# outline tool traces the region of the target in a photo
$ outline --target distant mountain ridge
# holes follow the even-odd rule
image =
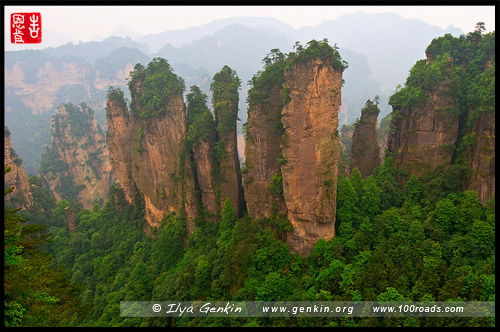
[[[12,131],[12,144],[26,164],[27,173],[33,173],[40,158],[27,155],[34,153],[26,138],[39,135],[41,122],[29,116],[35,106],[38,113],[42,104],[45,110],[54,113],[62,102],[85,102],[96,110],[96,119],[104,126],[104,111],[106,84],[123,87],[127,84],[126,78],[134,63],[139,62],[146,64],[153,56],[165,57],[176,73],[185,80],[187,88],[195,84],[208,94],[211,77],[225,64],[230,65],[242,80],[239,113],[240,125],[246,122],[247,113],[246,94],[249,87],[246,82],[262,68],[262,59],[274,48],[279,48],[283,53],[291,51],[296,40],[304,44],[313,39],[320,40],[327,38],[332,45],[336,43],[342,57],[350,64],[344,74],[345,85],[342,91],[342,105],[339,115],[339,125],[351,123],[358,117],[365,102],[376,95],[380,96],[381,119],[392,110],[387,103],[397,84],[403,84],[410,69],[417,60],[425,57],[423,51],[432,39],[447,33],[460,34],[460,29],[451,27],[445,30],[418,20],[405,19],[395,14],[370,14],[359,12],[322,22],[317,26],[297,29],[274,18],[237,17],[219,20],[196,27],[147,35],[134,40],[126,35],[135,33],[124,25],[118,29],[122,37],[113,36],[103,40],[74,44],[70,43],[40,50],[5,51],[5,67],[6,123]],[[44,135],[36,142],[48,142],[48,127]],[[30,90],[37,91],[43,100],[36,100]],[[50,90],[49,94],[41,93],[37,87]],[[53,83],[51,76],[66,80]],[[129,92],[124,88],[126,98]]]

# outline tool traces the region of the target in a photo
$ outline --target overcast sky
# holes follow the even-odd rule
[[[19,12],[41,12],[43,29],[71,35],[76,42],[81,41],[85,42],[100,37],[99,39],[110,36],[119,26],[123,25],[142,35],[186,28],[203,24],[219,19],[230,17],[273,17],[298,29],[304,26],[316,26],[323,21],[333,19],[341,15],[358,11],[362,11],[370,13],[393,12],[398,14],[405,18],[414,18],[445,29],[451,25],[459,28],[466,33],[472,31],[477,22],[482,21],[486,24],[487,32],[493,31],[495,27],[495,6],[489,6],[312,6],[160,6],[97,6],[5,6],[5,27],[6,37],[9,36],[10,13]],[[4,40],[10,43],[10,36]]]

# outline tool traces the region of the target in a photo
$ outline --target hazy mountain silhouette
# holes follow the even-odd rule
[[[345,83],[342,92],[343,111],[339,115],[340,124],[351,123],[355,121],[367,99],[371,99],[376,95],[380,96],[380,119],[392,110],[387,103],[397,84],[404,84],[410,69],[416,61],[425,57],[424,50],[434,38],[450,33],[456,36],[463,33],[459,28],[450,27],[446,30],[415,19],[406,19],[396,14],[370,14],[358,12],[319,23],[317,27],[305,27],[298,29],[273,18],[259,18],[243,17],[223,19],[195,27],[146,35],[133,40],[135,32],[124,25],[117,29],[117,33],[124,37],[114,36],[102,40],[76,44],[68,43],[57,47],[16,52],[5,51],[5,68],[10,68],[17,61],[21,61],[25,82],[32,83],[37,80],[39,69],[49,60],[56,66],[70,60],[82,65],[86,64],[99,71],[101,76],[112,78],[117,70],[129,61],[145,62],[156,56],[164,57],[172,66],[176,74],[185,80],[187,92],[192,85],[198,85],[210,98],[211,94],[209,88],[213,75],[226,64],[236,71],[242,82],[239,117],[242,123],[246,122],[247,113],[246,100],[247,83],[262,67],[262,60],[272,49],[278,48],[284,53],[291,51],[296,40],[304,45],[311,39],[321,40],[327,38],[332,45],[337,44],[341,57],[350,63],[344,74]],[[19,135],[37,135],[38,120],[29,118],[30,111],[23,104],[23,96],[13,95],[16,88],[6,85],[5,92],[10,109],[6,121],[12,133],[12,142],[22,159],[33,160],[25,155],[26,149],[16,144]],[[86,93],[81,85],[61,86],[56,102],[69,101],[79,104]],[[91,92],[93,104],[104,104],[105,91]],[[13,121],[16,116],[23,117],[35,132],[26,133],[27,126],[22,125],[23,121]],[[96,117],[100,123],[104,120],[104,110],[96,108]],[[127,97],[126,81],[121,84]],[[58,105],[53,105],[52,112],[56,110]],[[36,162],[30,165],[33,170]],[[79,100],[71,100],[72,96]]]
[[[148,44],[152,53],[156,53],[165,45],[170,44],[175,47],[179,47],[185,44],[213,34],[226,27],[237,23],[253,29],[266,30],[269,34],[282,36],[286,38],[288,42],[292,41],[296,31],[293,27],[274,18],[264,17],[255,18],[251,17],[234,17],[214,21],[210,23],[184,29],[169,31],[146,35],[136,39],[139,42]]]

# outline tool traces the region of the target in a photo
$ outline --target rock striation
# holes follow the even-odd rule
[[[339,153],[338,114],[341,102],[342,70],[333,68],[329,61],[316,58],[301,62],[296,62],[285,73],[286,82],[285,86],[290,99],[282,108],[282,121],[285,133],[281,146],[286,163],[281,166],[284,199],[287,212],[286,216],[295,230],[287,235],[287,241],[292,251],[303,254],[308,253],[318,239],[329,239],[335,236],[336,195]]]
[[[4,189],[12,188],[13,192],[12,192],[5,196],[5,202],[7,206],[11,206],[14,208],[22,208],[27,209],[33,205],[33,198],[31,193],[29,190],[29,183],[26,174],[22,165],[22,161],[18,156],[12,147],[10,133],[7,127],[4,127],[4,169],[11,168],[4,176]]]
[[[115,177],[120,184],[127,202],[132,203],[135,197],[137,189],[133,180],[132,173],[131,148],[130,144],[131,138],[130,115],[121,90],[115,90],[108,95],[106,110],[107,129],[106,138],[107,145],[109,150],[110,160]]]
[[[471,148],[467,162],[472,171],[470,178],[464,180],[464,190],[475,190],[478,194],[478,199],[481,204],[485,205],[488,200],[492,198],[495,191],[495,113],[481,113],[478,118],[474,121],[472,133],[477,142]]]
[[[451,95],[446,93],[450,88],[451,81],[447,80],[438,83],[433,89],[423,89],[428,97],[426,101],[416,106],[403,107],[393,106],[393,112],[388,140],[388,150],[394,158],[394,167],[407,173],[399,179],[402,183],[407,181],[411,175],[421,176],[440,165],[445,166],[451,164],[459,131],[459,114],[447,111],[458,107]]]
[[[47,185],[57,201],[65,199],[71,202],[81,203],[84,208],[91,209],[94,203],[103,203],[106,199],[112,181],[111,168],[108,151],[103,133],[97,124],[93,111],[84,102],[78,106],[69,103],[60,105],[57,114],[52,117],[52,123],[51,146],[47,147],[42,156],[40,172],[42,178]]]
[[[372,174],[373,170],[380,165],[380,156],[377,125],[377,118],[380,111],[375,103],[369,100],[368,99],[365,106],[362,110],[360,119],[355,125],[352,142],[351,161],[351,169],[358,168],[363,178],[364,178]]]
[[[384,118],[381,119],[377,134],[378,135],[378,139],[380,155],[380,160],[381,164],[383,164],[385,157],[385,153],[388,147],[388,141],[389,131],[391,120],[392,115],[391,114],[387,114]]]
[[[215,74],[211,86],[212,94],[213,92],[212,100],[214,112],[217,137],[216,155],[217,169],[216,179],[219,192],[219,197],[220,207],[222,207],[227,198],[229,199],[237,214],[240,216],[245,204],[243,194],[242,179],[237,147],[237,141],[236,124],[238,117],[238,101],[239,103],[238,91],[241,83],[236,73],[229,66],[224,66],[219,72]]]
[[[196,86],[192,86],[191,91],[187,96],[187,107],[188,147],[192,156],[191,158],[195,165],[194,169],[197,189],[199,191],[200,201],[208,214],[207,216],[209,220],[216,221],[219,208],[219,200],[217,197],[217,182],[215,177],[216,165],[216,161],[214,158],[214,152],[217,136],[214,119],[209,109],[206,104],[207,100],[207,96]]]
[[[258,218],[264,217],[269,218],[272,213],[284,213],[284,203],[281,182],[278,188],[273,188],[273,181],[281,180],[281,163],[285,163],[280,144],[283,133],[283,129],[281,121],[281,113],[283,105],[281,95],[282,87],[279,83],[272,85],[266,92],[268,97],[264,100],[250,105],[248,112],[248,120],[246,130],[244,188],[248,211],[251,217]],[[255,85],[252,89],[259,89]]]
[[[159,227],[160,223],[165,215],[172,212],[180,216],[186,216],[186,227],[188,234],[194,233],[194,220],[199,213],[199,205],[195,190],[195,181],[186,142],[187,134],[185,105],[183,100],[184,82],[173,73],[171,67],[164,59],[156,58],[147,67],[137,66],[132,74],[129,86],[131,97],[131,112],[128,112],[122,91],[116,89],[109,92],[106,112],[108,127],[107,141],[110,148],[112,166],[128,200],[134,200],[137,193],[144,200],[146,220],[151,227]]]
[[[493,196],[494,190],[495,84],[495,36],[494,32],[483,35],[478,30],[458,39],[448,34],[433,40],[426,50],[426,59],[419,60],[411,70],[405,87],[390,97],[389,103],[393,106],[393,110],[388,143],[388,151],[393,157],[395,167],[401,171],[399,181],[403,185],[412,174],[420,176],[441,166],[445,169],[449,166],[455,165],[462,170],[462,189],[477,191],[479,200],[483,205]]]

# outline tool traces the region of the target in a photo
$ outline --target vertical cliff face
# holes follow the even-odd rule
[[[195,164],[195,176],[197,188],[200,193],[201,202],[209,214],[208,219],[214,221],[216,220],[216,215],[218,211],[219,203],[217,196],[217,184],[214,175],[215,170],[214,159],[214,149],[216,141],[216,136],[215,123],[212,115],[209,109],[206,105],[207,97],[197,86],[192,86],[191,91],[187,96],[187,104],[188,148],[192,154],[192,158]]]
[[[71,87],[79,91],[80,96],[84,95],[89,96],[92,89],[91,75],[92,67],[85,63],[81,63],[74,61],[64,61],[56,62],[48,59],[43,63],[38,63],[37,72],[30,72],[30,60],[24,61],[17,61],[11,66],[5,66],[5,85],[8,93],[19,96],[24,104],[36,114],[53,109],[57,100],[66,93],[70,93]],[[47,56],[44,54],[40,54],[41,59]]]
[[[184,113],[184,106],[181,96],[169,100],[165,114],[153,119],[144,119],[132,116],[131,127],[131,149],[132,173],[136,186],[144,197],[146,206],[146,218],[150,224],[157,225],[161,220],[165,212],[178,212],[181,206],[182,192],[178,187],[181,183],[181,169],[184,165],[184,161],[179,158],[186,132]],[[137,94],[131,98],[137,98]]]
[[[198,214],[199,205],[195,191],[195,182],[186,142],[187,135],[185,106],[182,96],[184,89],[184,82],[172,72],[170,65],[163,59],[156,58],[145,68],[141,66],[135,68],[129,86],[132,100],[130,116],[127,116],[123,94],[116,89],[108,94],[108,144],[112,147],[111,151],[113,163],[124,191],[131,198],[136,189],[144,200],[147,223],[153,227],[158,227],[165,214],[172,212],[186,217],[186,227],[189,234],[194,232],[194,219]]]
[[[341,133],[340,142],[341,145],[343,149],[346,154],[350,158],[352,150],[352,142],[355,128],[354,124],[350,124],[352,125],[342,125],[340,133]]]
[[[383,164],[385,157],[385,153],[388,147],[388,139],[391,120],[392,115],[388,113],[380,122],[380,126],[379,126],[377,135],[378,135],[379,150],[380,154],[380,160],[381,164]]]
[[[19,158],[12,147],[10,133],[6,126],[4,128],[4,168],[10,167],[10,171],[4,175],[4,189],[13,187],[13,192],[9,193],[5,198],[5,202],[7,206],[11,206],[15,208],[23,208],[27,209],[33,205],[33,197],[29,190],[29,183],[23,167],[21,159]]]
[[[351,157],[351,169],[358,168],[363,178],[372,174],[374,168],[378,167],[380,164],[380,157],[377,127],[377,118],[380,111],[375,103],[368,100],[364,108],[362,109],[361,116],[358,123],[356,123],[353,135]]]
[[[494,151],[495,75],[495,32],[483,35],[479,29],[460,38],[455,38],[449,34],[433,40],[426,50],[426,59],[418,61],[411,70],[405,87],[389,98],[393,109],[391,127],[388,142],[388,151],[393,155],[395,167],[406,171],[406,176],[401,177],[400,182],[404,183],[410,175],[422,175],[440,165],[444,166],[457,165],[461,169],[470,169],[470,174],[462,174],[462,188],[477,190],[480,201],[484,204],[494,193]]]
[[[106,111],[107,129],[106,140],[110,156],[110,160],[114,174],[124,192],[125,199],[132,204],[136,191],[136,187],[132,177],[131,147],[130,144],[131,139],[130,130],[130,116],[121,90],[114,90],[108,96]]]
[[[237,143],[236,126],[238,110],[238,92],[241,83],[236,73],[229,66],[224,66],[214,77],[211,86],[213,94],[212,98],[214,110],[217,134],[216,155],[218,170],[217,180],[220,194],[220,206],[222,207],[227,198],[230,201],[239,216],[244,205],[243,191],[241,173],[237,148]]]
[[[448,110],[456,110],[458,107],[449,93],[451,80],[440,81],[433,89],[422,89],[428,97],[425,101],[416,106],[393,106],[394,110],[391,123],[391,128],[388,139],[388,150],[394,157],[394,166],[398,169],[407,171],[407,175],[401,179],[403,183],[412,175],[422,176],[425,172],[435,169],[439,165],[447,166],[451,163],[459,131],[459,116],[457,112],[452,112]]]
[[[354,124],[349,125],[342,125],[340,132],[340,156],[339,163],[338,167],[340,176],[348,177],[350,173],[351,167],[351,161],[352,143],[354,131]]]
[[[291,249],[302,254],[307,253],[319,238],[328,239],[335,235],[336,195],[339,153],[338,116],[341,100],[342,71],[333,69],[329,60],[312,59],[305,62],[295,62],[291,69],[285,71],[286,82],[285,86],[289,93],[290,101],[286,103],[282,111],[282,121],[285,131],[282,147],[283,156],[287,163],[281,166],[281,170],[283,185],[283,191],[287,212],[287,216],[295,230],[287,235],[287,241]]]
[[[474,123],[472,130],[472,134],[476,142],[471,148],[467,162],[472,171],[471,177],[464,182],[464,190],[475,190],[478,194],[478,199],[481,204],[485,205],[488,200],[492,198],[495,191],[495,113],[481,113]]]
[[[282,194],[281,182],[278,189],[273,187],[281,178],[281,164],[286,162],[283,158],[280,144],[283,132],[281,120],[282,102],[282,86],[278,83],[270,86],[266,92],[267,96],[263,101],[254,102],[249,106],[246,133],[244,187],[248,213],[253,218],[270,217],[272,212],[284,213],[284,202]],[[260,89],[257,84],[251,89]]]
[[[196,176],[198,185],[200,192],[202,204],[211,215],[216,215],[218,210],[218,202],[216,192],[216,183],[213,174],[213,162],[212,158],[215,141],[215,133],[213,130],[208,139],[201,141],[193,147],[193,154],[196,164]]]
[[[111,183],[111,166],[104,136],[97,124],[92,110],[83,103],[78,107],[72,104],[64,104],[59,107],[58,113],[52,117],[52,129],[51,146],[42,154],[41,171],[41,176],[48,185],[57,202],[63,199],[74,202],[78,202],[88,209],[92,208],[93,203],[101,203],[106,199]]]

